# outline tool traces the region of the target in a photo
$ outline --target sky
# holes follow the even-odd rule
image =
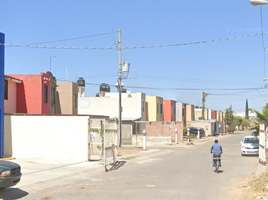
[[[126,61],[130,63],[130,70],[122,74],[124,87],[131,93],[139,92],[201,107],[203,92],[209,94],[206,98],[205,107],[210,109],[224,111],[231,106],[235,113],[245,112],[247,99],[249,108],[261,111],[268,101],[268,81],[263,81],[268,75],[268,51],[264,51],[263,47],[268,48],[268,5],[258,6],[253,6],[246,0],[208,1],[156,0],[44,0],[1,0],[0,25],[0,32],[5,33],[5,74],[39,74],[50,70],[58,81],[70,81],[77,82],[79,77],[84,77],[86,84],[86,96],[93,97],[97,95],[101,82],[111,85],[111,92],[118,92],[114,85],[118,81],[119,63],[119,30],[121,30],[122,62]]]

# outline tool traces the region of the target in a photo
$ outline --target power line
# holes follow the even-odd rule
[[[165,45],[158,45],[146,46],[126,47],[122,47],[122,49],[137,49],[156,48],[172,47],[181,46],[185,46],[203,44],[212,43],[226,41],[234,40],[239,39],[252,37],[261,35],[266,34],[268,34],[268,32],[263,32],[261,33],[253,34],[242,36],[235,37],[222,39],[211,40],[196,42],[184,43]],[[9,47],[16,47],[33,48],[52,49],[78,50],[111,50],[118,49],[118,47],[66,47],[46,46],[41,46],[31,45],[11,44],[6,44],[0,43],[0,45],[3,45]]]
[[[229,91],[235,91],[252,90],[250,91],[256,90],[260,90],[265,88],[166,88],[154,87],[136,86],[132,86],[124,85],[124,88],[129,88],[144,89],[161,90],[185,91],[195,91],[206,90]],[[86,83],[86,85],[89,85],[100,86],[100,84],[92,83]],[[114,85],[110,85],[110,87],[117,87]]]
[[[29,44],[25,44],[28,45],[34,45],[39,44],[52,43],[59,42],[68,41],[82,39],[93,37],[101,36],[106,35],[111,35],[111,34],[119,31],[113,31],[109,33],[104,33],[92,35],[79,37],[65,39],[57,40],[42,42],[35,43]]]

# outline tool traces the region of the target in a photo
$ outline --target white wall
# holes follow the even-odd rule
[[[78,100],[78,114],[101,115],[109,116],[111,118],[118,118],[119,112],[119,97],[118,93],[107,93],[106,92],[105,97],[80,97]],[[146,102],[145,95],[146,94],[140,93],[134,93],[132,94],[122,93],[122,119],[134,119],[141,118],[141,122],[146,120],[146,107],[144,113],[142,110],[142,101]]]
[[[38,158],[68,161],[84,161],[88,160],[88,144],[89,140],[88,133],[88,116],[25,116],[5,115],[4,138],[4,157],[29,158]]]

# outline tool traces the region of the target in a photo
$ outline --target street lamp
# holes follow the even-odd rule
[[[250,0],[250,3],[254,6],[263,5],[268,4],[268,1],[264,0]]]
[[[268,4],[268,1],[266,0],[250,0],[250,2],[253,6],[264,5]],[[267,52],[268,49],[267,49],[264,47],[263,46],[264,51],[264,55],[266,50]],[[268,79],[268,78],[263,78],[263,81],[267,81]],[[262,15],[262,10],[261,13]],[[262,35],[263,37],[263,34]]]
[[[52,56],[50,56],[50,73],[51,71],[51,58],[54,57],[56,58],[56,55]]]

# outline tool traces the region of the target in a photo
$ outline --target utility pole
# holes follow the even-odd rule
[[[121,98],[121,94],[122,90],[121,86],[122,78],[122,65],[121,61],[122,63],[121,52],[121,29],[119,29],[119,45],[118,43],[119,51],[119,71],[118,75],[119,77],[118,81],[119,87],[119,119],[118,117],[119,121],[119,138],[120,136],[119,143],[119,147],[121,147],[122,143],[122,108],[121,103],[122,105]]]
[[[205,117],[205,103],[206,97],[210,94],[203,92],[202,95],[202,118],[204,121]]]

